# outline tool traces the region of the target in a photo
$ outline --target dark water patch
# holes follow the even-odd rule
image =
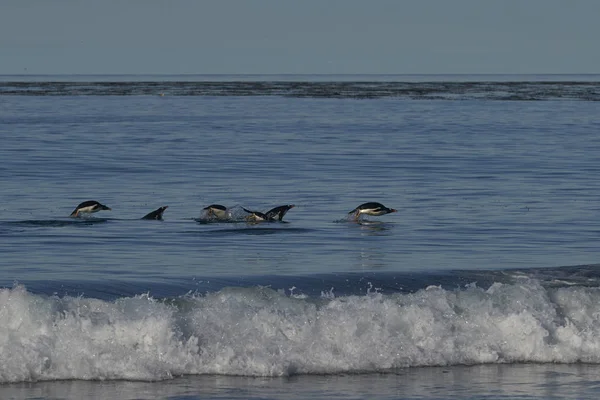
[[[430,287],[438,287],[448,290],[461,290],[474,285],[486,289],[496,283],[509,284],[518,284],[533,280],[548,288],[569,287],[598,287],[600,283],[600,264],[523,270],[500,270],[496,271],[474,270],[405,272],[353,272],[300,275],[193,276],[169,277],[148,275],[143,279],[132,279],[70,280],[60,279],[9,281],[0,281],[0,287],[10,288],[17,284],[24,285],[30,293],[64,296],[80,296],[110,300],[143,294],[147,294],[158,299],[172,299],[188,294],[201,295],[218,291],[230,287],[246,288],[267,287],[289,295],[316,297],[362,296],[371,293],[380,293],[386,295],[397,293],[412,293]],[[113,270],[113,275],[119,275]]]
[[[39,96],[224,96],[274,96],[306,98],[359,99],[395,98],[427,100],[488,100],[511,101],[567,100],[596,101],[600,100],[600,82],[588,81],[520,81],[438,82],[416,82],[376,81],[368,82],[334,81],[330,82],[290,81],[145,81],[86,82],[66,81],[43,82],[23,81],[0,82],[0,95]]]
[[[600,264],[585,265],[567,266],[555,268],[512,269],[510,270],[492,272],[496,276],[506,276],[515,281],[526,279],[535,279],[543,282],[545,286],[558,287],[583,286],[586,287],[596,287],[600,285]]]
[[[387,294],[399,292],[409,292],[426,287],[430,282],[437,283],[448,281],[450,277],[446,274],[435,275],[425,274],[408,274],[404,273],[376,274],[345,273],[343,274],[322,274],[303,276],[283,276],[273,275],[218,277],[201,277],[162,278],[153,279],[152,275],[143,280],[111,279],[70,281],[72,280],[25,280],[17,282],[0,282],[0,287],[12,287],[17,283],[25,286],[29,292],[48,295],[71,296],[80,296],[111,300],[147,293],[156,298],[174,298],[190,293],[202,294],[221,290],[228,287],[267,287],[292,295],[305,295],[310,297],[350,295],[364,295],[370,292],[381,292]],[[448,283],[453,288],[456,283]]]

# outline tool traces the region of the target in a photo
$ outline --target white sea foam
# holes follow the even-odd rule
[[[108,302],[90,298],[50,297],[31,294],[22,286],[0,290],[0,383],[36,380],[72,379],[112,379],[159,380],[185,374],[216,374],[262,376],[277,376],[304,373],[377,372],[401,367],[488,363],[545,362],[600,362],[600,288],[573,287],[547,290],[533,280],[513,285],[495,284],[486,290],[474,286],[450,291],[433,286],[412,294],[384,295],[376,292],[361,296],[335,297],[331,290],[318,299],[291,296],[266,288],[229,288],[202,296],[188,296],[165,302],[144,295]]]

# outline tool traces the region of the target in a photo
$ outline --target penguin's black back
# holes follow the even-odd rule
[[[162,220],[164,211],[169,207],[167,206],[163,206],[149,213],[143,217],[142,218],[142,219],[149,220]]]

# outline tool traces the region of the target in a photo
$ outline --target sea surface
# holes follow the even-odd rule
[[[600,75],[484,76],[22,76],[0,76],[0,399],[401,399],[598,399],[600,391]],[[244,208],[263,212],[286,203],[294,205],[281,222],[249,223]],[[347,213],[367,201],[378,201],[399,212],[355,220]],[[113,209],[75,218],[68,215],[85,200],[97,200]],[[213,203],[228,207],[226,220],[214,219],[202,209]],[[162,221],[140,219],[160,206],[168,206]]]

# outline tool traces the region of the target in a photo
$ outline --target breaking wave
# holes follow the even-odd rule
[[[384,294],[372,288],[362,295],[337,295],[334,290],[322,292],[320,296],[310,296],[263,287],[226,287],[213,292],[158,299],[145,294],[106,300],[82,297],[33,294],[20,284],[0,291],[0,383],[27,381],[73,379],[92,380],[161,380],[188,374],[211,374],[253,376],[387,372],[406,367],[496,363],[600,363],[600,287],[546,287],[534,279],[512,283],[494,283],[485,288],[473,284],[454,289],[432,286],[409,293]]]

